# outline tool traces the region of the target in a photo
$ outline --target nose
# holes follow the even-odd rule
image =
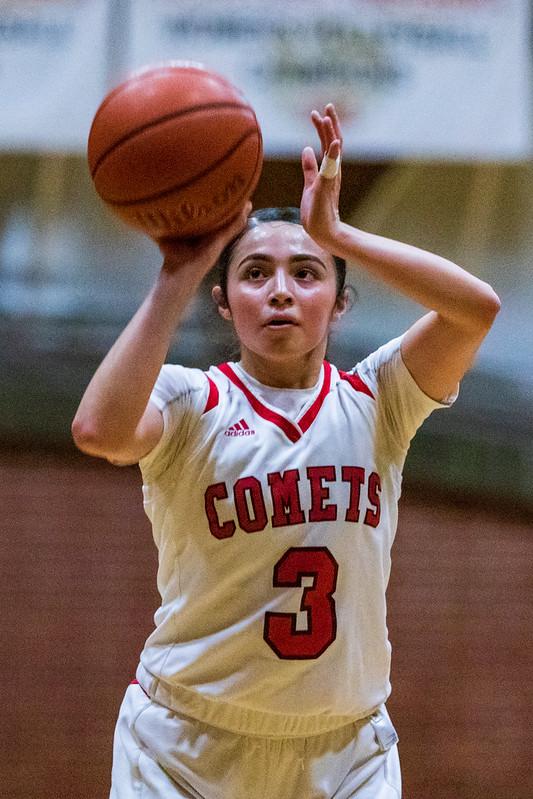
[[[288,304],[292,304],[293,300],[292,287],[292,281],[290,275],[287,275],[286,271],[281,267],[276,269],[272,277],[271,286],[269,297],[269,303],[273,305]]]

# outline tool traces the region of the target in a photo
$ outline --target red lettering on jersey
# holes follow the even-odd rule
[[[310,482],[312,504],[309,513],[309,522],[329,521],[333,521],[337,519],[337,505],[333,503],[325,505],[324,503],[329,497],[329,488],[323,484],[323,481],[334,482],[336,478],[335,466],[318,466],[316,467],[307,467],[307,476]]]
[[[350,500],[345,517],[345,521],[354,522],[358,522],[360,514],[360,497],[361,487],[365,480],[365,471],[363,467],[342,466],[342,481],[350,483]]]
[[[308,576],[313,578],[312,586],[303,588],[300,610],[307,612],[307,630],[297,631],[297,613],[265,612],[264,639],[280,659],[316,659],[335,641],[337,628],[335,601],[333,595],[336,589],[338,565],[331,552],[326,547],[311,547],[297,548],[291,547],[274,566],[273,587],[302,587],[302,578]]]
[[[215,505],[215,499],[227,499],[228,495],[227,489],[225,483],[218,483],[209,486],[206,490],[205,495],[205,509],[209,524],[209,528],[212,535],[218,539],[224,539],[233,536],[236,528],[234,521],[227,521],[221,524]]]
[[[298,484],[300,477],[298,469],[291,469],[286,471],[282,474],[278,472],[269,473],[267,477],[270,488],[273,506],[272,527],[300,524],[305,522],[305,515],[302,510],[298,488]]]
[[[250,533],[261,531],[267,526],[267,516],[261,483],[257,478],[251,476],[238,479],[234,487],[234,497],[238,520],[240,526],[245,532]],[[246,496],[247,492],[250,499],[253,512],[253,519],[250,513]]]
[[[380,502],[381,482],[380,477],[376,472],[372,472],[369,477],[368,484],[368,500],[373,505],[373,509],[368,508],[365,514],[364,523],[374,528],[378,526],[380,519]]]
[[[205,510],[211,534],[220,540],[232,537],[238,525],[245,533],[253,533],[264,530],[269,521],[262,482],[253,475],[238,479],[233,488],[233,496],[237,519],[220,520],[216,502],[228,498],[228,490],[225,482],[210,485],[205,492]],[[306,523],[307,508],[302,508],[302,500],[300,492],[300,472],[297,468],[279,472],[271,472],[266,475],[272,502],[271,526],[277,528]],[[306,472],[310,487],[311,506],[308,512],[308,522],[328,522],[337,520],[338,508],[336,503],[330,501],[330,488],[326,483],[335,483],[337,478],[335,465],[307,467]],[[341,466],[341,481],[350,485],[349,501],[344,518],[345,522],[358,523],[361,517],[361,493],[366,477],[365,468],[357,466]],[[375,528],[379,525],[381,514],[381,480],[379,474],[371,472],[368,478],[367,493],[367,505],[363,521],[365,525]]]

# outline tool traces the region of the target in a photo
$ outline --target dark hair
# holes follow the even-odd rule
[[[237,244],[247,232],[262,223],[280,221],[301,225],[300,210],[295,207],[271,207],[254,211],[248,218],[247,226],[239,235],[228,244],[221,254],[218,263],[218,270],[219,284],[225,297],[227,298],[227,282],[229,266],[233,252]],[[345,288],[346,268],[346,263],[344,259],[332,254],[336,270],[337,292],[337,298],[341,297]]]

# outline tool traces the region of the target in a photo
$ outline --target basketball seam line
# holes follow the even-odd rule
[[[241,109],[248,109],[253,113],[249,106],[236,103],[212,103],[203,105],[190,107],[184,110],[170,113],[149,122],[132,130],[115,142],[105,151],[100,155],[95,164],[91,170],[91,176],[94,180],[97,172],[102,163],[111,153],[125,142],[151,128],[190,113],[194,113],[212,109],[230,109],[234,108]]]
[[[185,182],[176,185],[155,194],[132,200],[121,201],[105,200],[108,205],[122,207],[128,207],[159,199],[179,189],[184,189],[206,175],[225,161],[228,157],[232,155],[239,146],[248,138],[259,132],[255,129],[248,132],[227,152],[217,161],[211,164],[208,168],[194,176]],[[257,166],[258,158],[256,158],[256,168]]]

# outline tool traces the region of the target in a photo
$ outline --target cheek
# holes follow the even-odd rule
[[[238,328],[249,326],[251,321],[257,317],[257,298],[245,291],[229,291],[228,306],[231,314],[231,318],[235,327]]]
[[[320,326],[327,325],[332,319],[336,306],[336,297],[332,291],[319,288],[315,291],[311,291],[305,295],[301,303],[310,324],[314,326]]]

